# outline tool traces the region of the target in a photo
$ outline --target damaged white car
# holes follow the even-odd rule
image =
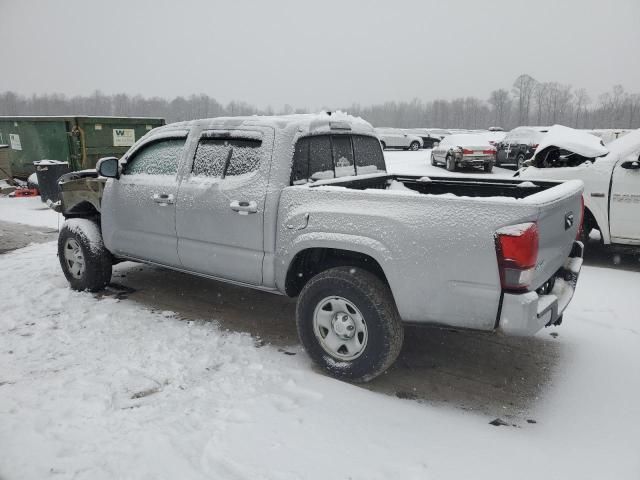
[[[520,170],[516,175],[526,179],[563,180],[575,179],[582,180],[585,186],[584,194],[585,212],[583,234],[586,240],[593,229],[599,230],[602,242],[606,245],[615,245],[626,248],[630,246],[635,249],[640,247],[640,130],[636,130],[610,143],[607,147],[603,146],[600,139],[588,133],[556,125],[551,129],[537,149],[528,166]]]

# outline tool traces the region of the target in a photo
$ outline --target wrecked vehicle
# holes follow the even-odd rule
[[[584,196],[585,212],[583,233],[585,241],[592,230],[597,229],[600,233],[602,242],[607,245],[640,247],[640,130],[636,130],[603,147],[599,139],[589,134],[564,127],[558,128],[554,126],[550,131],[531,161],[532,165],[520,170],[516,175],[525,179],[563,180],[576,179],[581,180],[585,186]]]
[[[400,176],[387,174],[382,148],[370,123],[347,115],[326,113],[315,115],[218,118],[178,123],[156,129],[137,142],[121,159],[101,159],[97,172],[76,172],[61,179],[61,203],[55,206],[67,219],[59,235],[58,253],[63,272],[73,289],[97,291],[109,284],[113,263],[124,260],[142,262],[297,298],[296,321],[301,342],[313,360],[333,376],[352,381],[368,381],[383,372],[396,360],[403,342],[404,322],[528,335],[562,320],[563,311],[571,300],[582,263],[582,243],[575,241],[581,221],[581,182],[539,182],[533,186],[516,179]]]

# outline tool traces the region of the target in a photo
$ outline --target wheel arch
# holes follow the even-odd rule
[[[284,292],[291,297],[297,296],[308,281],[316,275],[331,268],[342,266],[351,266],[361,268],[375,275],[389,286],[389,281],[380,262],[372,254],[354,249],[348,249],[326,246],[317,246],[300,249],[294,256],[287,269],[284,281]]]

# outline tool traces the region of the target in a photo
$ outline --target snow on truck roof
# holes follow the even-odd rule
[[[605,155],[610,151],[602,144],[601,139],[589,133],[560,125],[553,125],[539,143],[534,155],[536,155],[544,149],[552,146],[575,153],[584,157],[593,158]]]
[[[334,131],[349,131],[353,133],[376,135],[373,126],[361,118],[352,116],[340,111],[334,112],[323,112],[315,114],[301,114],[270,116],[256,116],[220,117],[187,121],[174,123],[155,129],[156,133],[174,129],[182,129],[194,126],[201,126],[205,128],[232,128],[264,126],[271,127],[277,130],[282,130],[294,128],[303,133],[312,133]]]

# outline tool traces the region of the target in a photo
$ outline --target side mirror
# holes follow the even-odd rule
[[[99,176],[110,178],[119,178],[120,171],[119,170],[119,160],[115,157],[106,157],[101,159],[97,162],[96,169]]]
[[[625,169],[634,170],[639,170],[640,168],[640,158],[639,160],[623,162],[620,166]]]

